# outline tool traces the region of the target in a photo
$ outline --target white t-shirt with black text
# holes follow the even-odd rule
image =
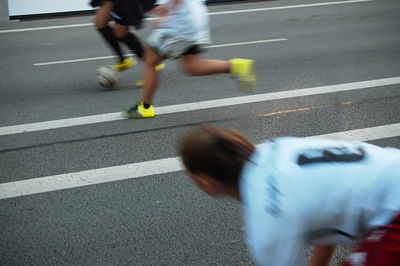
[[[245,166],[242,172],[240,182],[240,193],[244,206],[245,222],[247,226],[247,239],[251,252],[259,264],[279,266],[303,265],[301,250],[303,243],[320,244],[342,244],[361,237],[372,229],[389,223],[400,210],[400,150],[375,146],[370,144],[317,139],[281,138],[268,142],[257,147],[249,162]]]
[[[163,32],[165,34],[189,41],[193,41],[199,43],[206,43],[210,42],[209,22],[209,18],[207,12],[208,10],[204,0],[181,0],[181,3],[166,17],[164,22],[160,24],[160,28]],[[161,4],[172,5],[173,0],[158,0],[156,4]]]

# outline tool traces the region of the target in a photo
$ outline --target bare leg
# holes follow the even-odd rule
[[[161,63],[164,59],[151,48],[146,48],[144,55],[144,78],[145,84],[142,90],[142,99],[145,104],[152,104],[154,97],[156,91],[159,83],[159,78],[158,73],[155,69],[156,66]]]
[[[105,28],[112,19],[111,14],[110,14],[113,9],[113,3],[110,1],[104,1],[104,2],[100,8],[96,11],[96,14],[94,20],[94,24],[96,28],[97,29]]]
[[[193,76],[200,76],[217,74],[224,73],[229,73],[230,67],[230,62],[226,61],[214,59],[202,59],[201,54],[195,54],[191,55],[186,55],[182,57],[183,66],[187,74]]]
[[[315,245],[314,250],[309,266],[328,266],[333,256],[336,249],[336,247],[331,245]]]
[[[99,10],[97,10],[94,20],[94,25],[106,42],[118,56],[120,61],[123,61],[124,59],[121,48],[115,35],[112,28],[108,25],[109,23],[112,19],[112,17],[110,13],[113,9],[113,3],[110,1],[104,1],[103,5],[101,6]]]

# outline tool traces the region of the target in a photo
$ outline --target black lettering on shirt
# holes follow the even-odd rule
[[[346,147],[330,147],[322,149],[311,149],[305,150],[299,154],[297,160],[297,164],[301,166],[308,165],[316,163],[321,163],[338,162],[349,163],[358,162],[364,159],[366,154],[364,150],[360,146],[350,147]]]

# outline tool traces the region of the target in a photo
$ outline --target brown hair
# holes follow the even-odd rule
[[[237,185],[240,173],[244,165],[249,159],[255,148],[255,147],[244,135],[237,131],[232,129],[228,130],[224,130],[213,126],[204,126],[191,132],[182,139],[180,143],[179,152],[183,160],[183,164],[188,171],[194,174],[204,174],[213,178],[227,185]]]

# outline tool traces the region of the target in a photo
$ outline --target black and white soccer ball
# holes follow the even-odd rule
[[[96,78],[97,83],[103,87],[108,89],[114,87],[115,85],[119,80],[121,75],[116,69],[111,66],[103,66],[96,70],[97,75]]]

